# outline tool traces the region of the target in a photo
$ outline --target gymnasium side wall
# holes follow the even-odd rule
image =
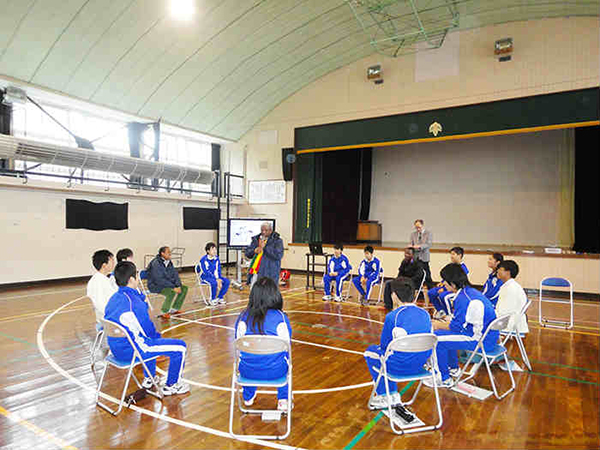
[[[19,180],[2,177],[0,181],[0,202],[3,210],[0,216],[0,224],[4,257],[0,262],[0,284],[86,276],[92,274],[91,256],[95,250],[106,248],[115,253],[121,248],[128,247],[134,251],[136,266],[143,267],[145,254],[155,254],[161,245],[186,248],[183,260],[183,266],[190,266],[196,263],[203,254],[206,242],[216,240],[217,232],[210,230],[183,230],[182,207],[216,208],[216,202],[189,199],[180,193],[149,193],[142,191],[138,194],[120,189],[112,189],[106,193],[102,187],[78,186],[68,189],[64,183],[31,181],[25,185]],[[66,229],[65,204],[66,198],[102,202],[129,203],[129,229],[121,231],[96,231],[77,229]]]
[[[294,146],[294,127],[396,114],[593,87],[597,86],[600,73],[598,30],[600,23],[599,18],[572,17],[515,22],[452,33],[441,49],[392,59],[373,55],[339,69],[310,84],[281,103],[239,141],[246,150],[248,179],[281,179],[281,148]],[[293,199],[289,194],[285,205],[251,205],[244,207],[245,215],[256,213],[267,217],[270,213],[287,216],[278,225],[286,244],[291,241],[292,231]],[[514,38],[515,48],[512,62],[500,63],[493,56],[493,41],[508,36]],[[376,85],[366,80],[366,68],[375,64],[383,64],[384,84]],[[436,62],[444,52],[452,54],[458,70],[451,73],[436,66]],[[284,258],[284,265],[292,267],[297,265],[288,260],[289,250]],[[403,241],[407,238],[402,235],[392,240]],[[288,194],[294,191],[288,182]]]

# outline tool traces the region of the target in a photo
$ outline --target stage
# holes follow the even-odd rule
[[[470,281],[477,286],[484,283],[489,273],[487,266],[487,256],[493,252],[500,252],[508,259],[513,259],[519,264],[520,270],[517,280],[525,289],[539,289],[540,280],[545,277],[561,277],[569,279],[573,284],[575,293],[595,294],[595,300],[600,300],[600,254],[578,254],[567,248],[562,248],[562,253],[558,254],[545,253],[544,247],[538,246],[486,244],[435,243],[431,249],[431,270],[433,280],[439,280],[439,272],[443,266],[449,262],[448,252],[451,247],[459,245],[465,249],[465,263],[470,271]],[[392,278],[396,276],[398,268],[403,257],[403,250],[408,246],[408,242],[383,242],[379,244],[368,244],[374,247],[376,256],[382,261],[386,278]],[[306,254],[308,250],[308,243],[288,243],[282,263],[283,268],[295,270],[306,270]],[[355,274],[363,257],[364,243],[344,244],[344,252],[349,258]],[[333,253],[333,244],[323,244],[324,253]]]

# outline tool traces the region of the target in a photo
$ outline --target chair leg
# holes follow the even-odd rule
[[[516,336],[517,344],[519,348],[521,355],[522,358],[529,371],[532,371],[532,366],[529,359],[525,348],[524,343],[520,335],[518,333]]]
[[[501,394],[499,394],[496,386],[495,379],[492,372],[490,362],[487,356],[486,357],[484,353],[486,367],[490,380],[495,397],[500,400],[506,396],[515,389],[515,383],[511,368],[506,353],[503,354],[504,361],[507,366],[509,374],[511,381],[511,386],[508,390]],[[495,359],[491,362],[495,361]]]

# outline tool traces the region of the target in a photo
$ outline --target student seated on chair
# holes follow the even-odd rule
[[[497,277],[497,273],[499,265],[504,259],[502,253],[494,253],[488,256],[488,267],[492,270],[488,277],[483,287],[482,292],[490,301],[495,308],[498,300],[499,291],[504,282]]]
[[[239,316],[235,325],[235,339],[249,335],[264,335],[277,336],[288,341],[291,339],[292,331],[288,316],[282,311],[283,301],[276,283],[270,278],[262,277],[255,282],[251,290],[247,307]],[[240,360],[239,371],[242,377],[261,380],[269,380],[281,378],[287,376],[289,356],[286,352],[272,355],[264,355],[246,354],[242,352]],[[288,385],[277,388],[278,410],[287,412],[288,392]],[[243,386],[243,399],[246,406],[252,406],[257,394],[257,387]]]
[[[134,255],[132,250],[128,248],[123,248],[118,251],[116,255],[117,263],[123,261],[128,261],[134,263]]]
[[[343,244],[334,244],[334,256],[330,258],[323,279],[325,296],[321,297],[323,301],[332,300],[330,282],[335,281],[336,286],[335,297],[335,301],[342,302],[342,294],[343,282],[350,274],[352,267],[347,257],[343,253]]]
[[[92,263],[97,272],[90,278],[87,284],[87,295],[91,300],[93,304],[97,322],[99,322],[104,317],[105,307],[111,297],[118,289],[115,283],[109,277],[115,266],[115,260],[113,254],[108,250],[97,250],[92,257]]]
[[[492,321],[496,319],[496,314],[489,300],[482,293],[471,286],[463,267],[457,263],[452,263],[445,266],[440,272],[443,282],[444,288],[455,295],[454,300],[454,314],[450,321],[450,316],[432,322],[435,333],[438,337],[436,353],[439,370],[441,376],[438,385],[442,387],[452,387],[451,375],[459,375],[457,350],[474,350],[480,338],[485,332]],[[489,350],[496,345],[499,335],[499,331],[490,331],[484,342],[484,349]]]
[[[225,304],[224,297],[230,285],[230,280],[222,276],[220,259],[217,253],[216,243],[210,242],[205,245],[206,254],[200,260],[201,273],[200,278],[211,286],[211,299],[210,301],[212,305]]]
[[[498,265],[498,279],[503,283],[499,291],[498,301],[496,305],[496,315],[501,316],[507,314],[517,314],[510,319],[506,332],[512,330],[515,325],[518,333],[524,334],[529,332],[526,314],[518,315],[528,301],[527,296],[524,290],[515,279],[519,272],[519,266],[514,260],[505,260]]]
[[[175,314],[179,313],[188,291],[188,287],[182,284],[178,273],[171,260],[171,250],[167,245],[159,249],[158,254],[150,263],[147,268],[148,276],[148,290],[153,293],[158,293],[166,297],[161,308],[163,318],[169,318],[170,314]]]
[[[420,262],[414,259],[414,250],[411,246],[404,249],[404,258],[400,265],[397,278],[403,277],[410,278],[416,290],[421,284],[425,271]],[[390,312],[393,308],[393,303],[391,295],[391,286],[389,282],[385,284],[383,298],[384,296],[384,302],[385,308]]]
[[[140,354],[143,359],[161,355],[169,358],[169,367],[166,381],[161,390],[164,395],[184,394],[190,391],[189,385],[181,381],[181,376],[185,364],[186,352],[186,345],[184,341],[179,339],[164,339],[156,330],[148,312],[148,304],[144,301],[146,297],[137,290],[136,266],[131,262],[124,261],[117,264],[115,271],[115,276],[119,289],[110,299],[107,304],[104,319],[117,323],[126,329]],[[108,337],[107,341],[111,351],[115,358],[124,361],[131,361],[134,352],[126,337],[120,338]],[[153,378],[157,385],[160,381],[156,374],[156,360],[150,360],[146,364],[150,373],[144,372],[145,378],[142,385],[146,390],[153,386]]]
[[[353,283],[362,298],[360,302],[367,302],[370,296],[371,290],[373,285],[379,282],[380,272],[380,262],[378,258],[374,257],[374,250],[372,246],[365,246],[364,251],[365,258],[361,263],[358,270],[359,276],[353,279]]]
[[[410,278],[397,278],[387,283],[390,287],[393,303],[396,309],[386,315],[381,338],[380,345],[372,345],[363,353],[369,370],[374,381],[376,381],[381,369],[381,360],[392,340],[402,336],[419,333],[431,333],[431,320],[429,314],[426,310],[419,307],[414,303],[414,292],[415,288]],[[387,369],[390,374],[404,376],[418,373],[421,369],[431,354],[431,351],[414,353],[396,352],[387,360]],[[386,388],[383,380],[380,381],[376,389],[377,395],[369,406],[374,409],[382,409],[387,407]],[[388,382],[392,405],[400,403],[400,396],[397,391],[397,383]]]
[[[439,283],[437,287],[428,290],[429,299],[436,310],[434,314],[434,318],[441,318],[452,313],[447,308],[446,300],[450,301],[453,297],[453,294],[445,288],[443,283]],[[464,250],[462,247],[453,247],[450,251],[450,262],[453,264],[459,264],[462,268],[465,274],[468,275],[469,271],[467,267],[463,262]]]

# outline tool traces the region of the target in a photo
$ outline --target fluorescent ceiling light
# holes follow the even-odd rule
[[[195,11],[194,4],[194,0],[171,0],[171,14],[173,18],[180,20],[189,20],[194,15]]]

